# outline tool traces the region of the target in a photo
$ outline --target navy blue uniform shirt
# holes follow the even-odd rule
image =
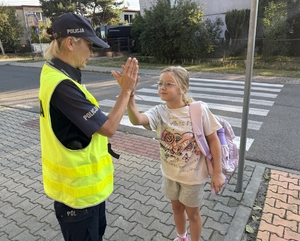
[[[93,134],[106,122],[107,116],[101,112],[100,108],[99,108],[86,99],[85,96],[77,86],[69,80],[63,80],[55,89],[51,98],[50,105],[50,111],[52,126],[54,132],[58,139],[63,145],[72,149],[78,149],[86,147],[89,143]],[[51,65],[71,78],[81,84],[81,71],[73,67],[57,58],[51,60],[50,65]],[[75,142],[75,146],[73,146]]]

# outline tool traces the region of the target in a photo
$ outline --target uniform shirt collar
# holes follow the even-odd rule
[[[75,68],[63,61],[58,58],[54,58],[48,63],[53,66],[60,71],[77,82],[81,84],[81,70],[77,68]]]

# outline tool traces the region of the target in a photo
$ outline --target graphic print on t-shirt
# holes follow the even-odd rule
[[[182,134],[176,133],[172,133],[166,129],[162,131],[160,139],[161,152],[165,157],[166,162],[167,162],[172,165],[180,167],[186,166],[191,159],[195,159],[195,155],[199,157],[200,153],[200,151],[195,141],[194,134],[191,132],[186,132]]]

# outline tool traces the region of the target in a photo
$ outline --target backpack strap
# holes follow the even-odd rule
[[[215,117],[223,127],[225,131],[225,135],[226,135],[228,139],[232,140],[236,137],[235,136],[234,132],[230,124],[224,119],[220,117],[215,115]]]
[[[202,104],[204,104],[200,101],[195,101],[190,104],[190,114],[192,123],[192,127],[194,132],[195,138],[198,145],[202,154],[207,157],[207,158],[212,159],[212,155],[211,155],[209,147],[206,139],[204,133],[203,129],[202,116]]]

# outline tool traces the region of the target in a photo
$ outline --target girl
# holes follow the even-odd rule
[[[188,241],[186,226],[186,214],[189,220],[191,241],[199,241],[201,237],[202,221],[200,214],[200,209],[204,192],[204,185],[207,179],[208,174],[205,160],[196,143],[192,128],[191,120],[189,110],[189,104],[194,100],[186,96],[189,86],[189,74],[186,69],[179,66],[173,66],[162,70],[158,84],[158,93],[165,103],[155,106],[144,113],[139,113],[135,103],[134,93],[132,93],[128,105],[128,114],[131,122],[135,125],[144,125],[147,129],[156,131],[160,142],[160,148],[162,179],[162,192],[171,201],[175,224],[177,232],[177,236],[173,241]],[[214,160],[214,171],[211,182],[211,188],[215,188],[217,194],[219,192],[225,181],[222,175],[221,156],[221,147],[216,132],[221,126],[210,111],[206,105],[202,105],[202,110],[203,128]]]

